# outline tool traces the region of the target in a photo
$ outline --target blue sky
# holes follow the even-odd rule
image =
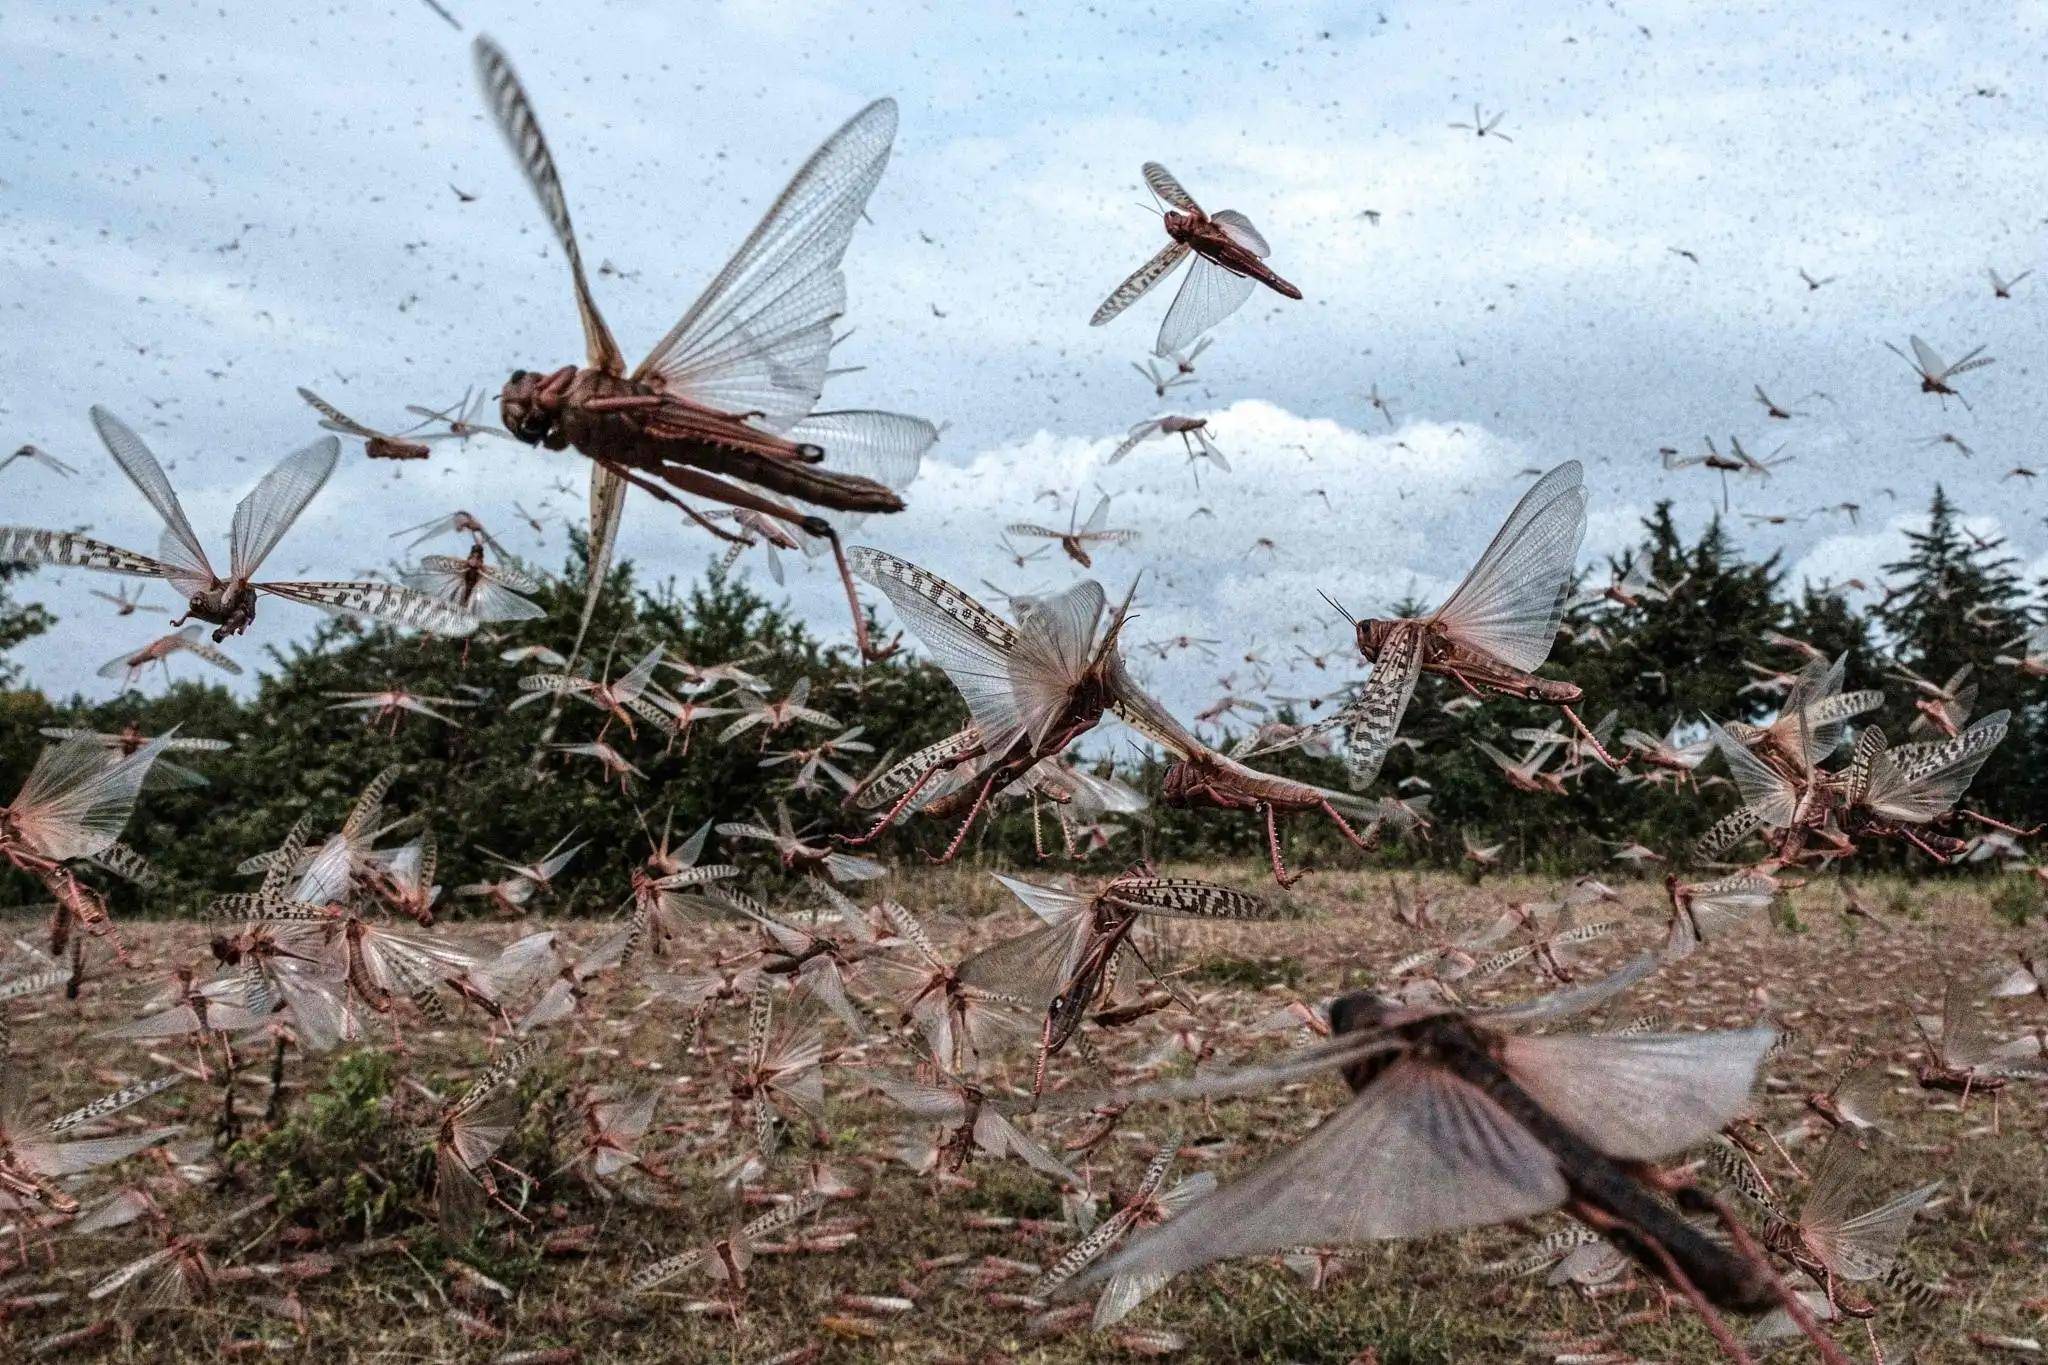
[[[1534,466],[1583,459],[1594,499],[1588,554],[1622,543],[1654,499],[1670,495],[1695,525],[1719,502],[1711,473],[1659,469],[1655,448],[1730,437],[1795,456],[1769,483],[1737,485],[1737,511],[1801,514],[1852,498],[1864,514],[1735,529],[1812,576],[1872,576],[1939,480],[2031,562],[2045,551],[2040,494],[2007,471],[2039,462],[2042,278],[1994,300],[1984,270],[2024,271],[2039,252],[2048,118],[2021,98],[2043,78],[2042,6],[1957,4],[1925,16],[1893,6],[1491,5],[563,5],[451,4],[513,54],[553,142],[585,248],[613,329],[635,357],[677,317],[812,146],[869,98],[890,93],[903,107],[895,156],[848,255],[851,335],[830,403],[911,411],[947,425],[905,512],[857,534],[962,582],[1045,589],[1065,580],[1050,559],[1015,570],[994,540],[1006,521],[1065,519],[1049,498],[1104,488],[1142,541],[1097,560],[1112,590],[1145,569],[1143,640],[1187,632],[1226,640],[1215,662],[1184,653],[1148,666],[1175,702],[1200,704],[1248,650],[1274,664],[1273,691],[1328,687],[1331,678],[1287,657],[1344,642],[1315,588],[1360,609],[1449,585],[1477,553]],[[32,440],[83,469],[70,481],[22,464],[0,474],[0,515],[154,545],[149,513],[92,440],[87,405],[111,406],[155,444],[206,537],[267,465],[318,432],[291,390],[304,383],[373,425],[580,352],[564,265],[479,102],[461,35],[414,0],[343,10],[235,3],[84,6],[16,0],[0,31],[0,448]],[[396,529],[461,506],[550,568],[566,547],[559,521],[537,542],[511,509],[577,515],[585,470],[574,457],[484,442],[402,469],[350,457],[272,565],[321,577],[391,566]],[[1209,208],[1239,207],[1261,227],[1304,302],[1262,294],[1217,330],[1195,385],[1160,403],[1130,367],[1148,352],[1166,291],[1101,330],[1085,325],[1100,296],[1162,241],[1137,175],[1144,158],[1165,161]],[[41,574],[26,587],[64,619],[26,654],[35,681],[105,695],[90,669],[155,629],[86,595],[109,579]],[[1128,424],[1166,410],[1206,412],[1236,471],[1193,482],[1175,443],[1147,445],[1110,470],[1101,462]],[[1913,332],[1952,355],[1984,342],[1999,363],[1960,381],[1975,411],[1924,395],[1885,345]],[[654,505],[634,504],[621,548],[650,572],[695,573],[714,550]],[[825,636],[844,632],[831,579],[798,574],[789,593]],[[236,649],[247,663],[312,621],[277,604]],[[1478,104],[1503,110],[1511,144],[1448,128]],[[1772,422],[1750,395],[1756,383],[1807,417]],[[1918,443],[1950,431],[1976,452]]]

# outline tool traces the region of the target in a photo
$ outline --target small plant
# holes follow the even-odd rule
[[[1994,917],[2015,928],[2025,928],[2042,910],[2042,897],[2038,886],[2031,878],[2007,877],[1995,883],[1989,897],[1989,907]]]
[[[388,1102],[395,1074],[392,1056],[383,1050],[363,1049],[342,1056],[329,1070],[325,1083],[277,1128],[234,1144],[229,1160],[270,1174],[280,1213],[325,1228],[352,1227],[366,1236],[388,1219],[412,1186],[418,1148],[404,1124],[393,1121]]]

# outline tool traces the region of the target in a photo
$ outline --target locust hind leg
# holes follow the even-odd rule
[[[1993,829],[2023,838],[2032,837],[2041,833],[2045,826],[2039,825],[2029,828],[2017,827],[1976,811],[1967,809],[1958,809],[1956,813],[1963,817],[1974,820]]]
[[[1567,704],[1561,704],[1557,707],[1578,733],[1588,747],[1606,768],[1617,771],[1623,764],[1612,755],[1585,725],[1572,707]]]
[[[823,517],[805,514],[777,500],[718,477],[682,466],[668,463],[660,472],[662,480],[681,490],[716,500],[732,507],[751,510],[795,526],[807,533],[828,541],[847,597],[860,656],[868,662],[879,662],[898,651],[900,644],[878,651],[873,646],[838,532]],[[615,470],[644,488],[653,486],[614,466]],[[744,542],[744,538],[720,531],[721,538]],[[685,507],[671,495],[661,494],[668,501]],[[704,518],[686,507],[701,524]]]
[[[1283,889],[1289,889],[1306,875],[1305,871],[1297,871],[1290,877],[1286,870],[1277,831],[1277,819],[1274,806],[1270,803],[1262,803],[1265,829],[1271,869],[1277,883]]]
[[[1339,829],[1348,842],[1363,851],[1373,851],[1378,847],[1380,840],[1377,823],[1369,827],[1368,834],[1362,836],[1326,798],[1318,802],[1319,808]]]
[[[882,816],[872,827],[862,834],[856,836],[832,835],[834,842],[851,847],[864,846],[873,842],[890,827],[928,783],[940,772],[946,770],[948,764],[938,764],[920,775],[913,784]]]
[[[982,785],[966,816],[943,853],[930,861],[941,864],[949,862],[956,856],[968,833],[985,807],[992,793],[997,774],[992,772]]]

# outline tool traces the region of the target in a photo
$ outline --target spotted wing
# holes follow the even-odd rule
[[[1162,199],[1176,208],[1188,213],[1199,214],[1203,212],[1198,204],[1169,170],[1159,163],[1148,161],[1143,164],[1142,174],[1149,188]]]
[[[628,486],[625,479],[602,463],[592,463],[588,495],[589,510],[587,563],[588,573],[584,607],[570,655],[572,660],[580,656],[581,648],[601,597],[613,556],[619,523]]]
[[[1363,790],[1375,779],[1393,743],[1421,672],[1424,628],[1420,622],[1403,622],[1391,631],[1379,651],[1372,674],[1356,699],[1340,711],[1345,735],[1347,777],[1354,790]]]
[[[476,615],[409,587],[377,582],[314,581],[310,582],[264,582],[253,585],[260,590],[336,613],[366,616],[441,636],[460,637],[473,633],[481,622]]]
[[[180,564],[170,563],[78,534],[27,527],[0,527],[0,563],[49,564],[134,576],[172,579],[183,591],[188,583],[201,587],[208,585],[194,580],[190,571]]]
[[[592,296],[558,172],[529,99],[505,54],[489,38],[479,35],[471,46],[475,65],[488,106],[551,225],[569,263],[585,336],[588,364],[614,376],[624,372],[624,359]]]
[[[1103,899],[1144,913],[1176,917],[1255,921],[1285,918],[1288,911],[1276,908],[1256,895],[1208,882],[1185,878],[1125,877],[1113,882],[1103,893]]]
[[[322,415],[324,420],[319,424],[325,429],[367,438],[375,438],[382,434],[359,423],[307,388],[301,386],[296,390],[301,399]]]
[[[1109,322],[1155,286],[1190,254],[1190,248],[1178,241],[1170,242],[1119,284],[1091,315],[1090,326],[1100,326]]]
[[[2009,712],[2001,711],[1982,718],[1952,739],[1885,751],[1873,759],[1863,801],[1875,813],[1888,819],[1922,824],[1952,809],[2008,730]]]

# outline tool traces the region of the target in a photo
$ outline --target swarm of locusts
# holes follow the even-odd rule
[[[1939,1294],[1901,1268],[1900,1249],[1941,1182],[1881,1198],[1911,1157],[1886,1147],[1875,1056],[1845,1065],[1790,1131],[1760,1119],[1758,1081],[1801,1044],[1761,1007],[1750,1027],[1704,1031],[1649,1015],[1600,1032],[1582,1022],[1767,915],[1785,888],[1882,843],[1940,864],[2023,831],[1966,802],[1972,780],[2006,734],[2006,712],[1971,719],[1963,680],[1925,685],[1927,728],[1898,742],[1859,720],[1883,701],[1823,657],[1790,680],[1775,718],[1609,741],[1574,682],[1542,674],[1575,586],[1589,498],[1575,460],[1543,473],[1434,611],[1353,622],[1365,683],[1327,717],[1219,751],[1145,688],[1125,664],[1133,602],[1092,579],[992,608],[940,574],[879,548],[843,545],[833,518],[897,512],[938,429],[920,418],[819,406],[848,299],[840,264],[889,157],[898,114],[888,99],[859,110],[809,158],[678,324],[630,371],[595,302],[554,155],[508,57],[482,38],[473,51],[486,103],[566,260],[586,349],[578,362],[508,374],[493,429],[468,398],[397,435],[364,426],[302,388],[328,430],[365,440],[365,459],[435,460],[483,436],[575,454],[589,464],[590,623],[625,502],[637,493],[722,541],[831,557],[864,655],[876,656],[857,582],[874,588],[957,688],[965,715],[948,738],[858,775],[877,739],[797,687],[778,698],[740,664],[701,667],[656,648],[620,670],[527,646],[521,693],[598,727],[588,741],[558,744],[629,801],[639,743],[777,743],[791,791],[843,793],[850,826],[834,833],[743,809],[680,840],[665,823],[601,935],[547,929],[489,943],[439,922],[457,897],[506,922],[546,907],[583,844],[491,854],[500,877],[442,892],[434,835],[385,810],[404,773],[385,771],[332,832],[303,819],[276,849],[253,849],[211,905],[202,951],[153,975],[134,965],[100,883],[154,875],[121,835],[152,779],[200,780],[172,759],[223,746],[200,735],[59,731],[0,813],[0,855],[47,896],[48,933],[6,957],[0,1021],[64,992],[134,990],[136,1008],[100,1045],[131,1079],[60,1115],[0,1070],[0,1195],[13,1233],[0,1318],[77,1307],[85,1321],[33,1341],[45,1353],[136,1333],[154,1318],[245,1295],[304,1332],[298,1292],[344,1253],[280,1235],[264,1197],[202,1226],[179,1196],[225,1177],[228,1149],[289,1115],[308,1063],[344,1048],[386,1050],[408,1077],[387,1116],[418,1148],[409,1200],[452,1248],[479,1237],[549,1255],[590,1249],[604,1226],[566,1227],[538,1192],[571,1173],[603,1197],[682,1207],[686,1179],[733,1194],[699,1233],[637,1248],[620,1309],[714,1333],[747,1308],[750,1265],[763,1254],[826,1255],[859,1235],[859,1201],[872,1181],[953,1182],[1014,1162],[1068,1211],[1044,1263],[935,1261],[1043,1334],[1102,1331],[1131,1353],[1174,1352],[1172,1285],[1217,1261],[1277,1258],[1318,1288],[1365,1245],[1545,1217],[1569,1219],[1488,1274],[1545,1272],[1590,1294],[1627,1275],[1695,1315],[1731,1361],[1800,1335],[1829,1363],[1849,1360],[1838,1334],[1880,1359],[1879,1314]],[[1590,879],[1468,932],[1404,906],[1411,951],[1356,991],[1288,1005],[1256,1037],[1221,1039],[1179,959],[1192,924],[1254,936],[1310,914],[1286,855],[1283,819],[1327,820],[1357,852],[1430,833],[1426,800],[1372,791],[1425,673],[1464,699],[1555,708],[1524,759],[1489,750],[1507,780],[1536,793],[1598,768],[1682,781],[1718,758],[1738,798],[1667,883],[1662,928],[1591,975],[1580,953],[1631,931]],[[465,557],[428,556],[399,583],[257,577],[343,455],[333,433],[282,460],[234,508],[226,574],[216,569],[156,457],[119,417],[96,406],[92,425],[162,527],[154,554],[58,529],[0,527],[6,559],[168,581],[186,627],[108,665],[132,675],[179,652],[235,668],[220,650],[271,596],[455,638],[536,617],[535,582],[467,510],[411,530],[470,537]],[[903,823],[929,822],[946,862],[1007,802],[1028,801],[1046,863],[1091,852],[1149,800],[1256,823],[1274,886],[1266,894],[1130,864],[1112,875],[996,875],[1013,910],[974,931],[926,919],[895,897],[888,866],[854,851]],[[1204,210],[1163,165],[1144,164],[1168,242],[1096,310],[1105,325],[1186,262],[1156,353],[1187,375],[1210,332],[1258,288],[1300,299],[1244,213]],[[2048,1076],[2040,1033],[2001,1045],[1979,1017],[1986,997],[2048,999],[2036,957],[1983,976],[1953,960],[1913,1083],[1960,1114],[1991,1113]],[[1228,1178],[1175,1169],[1204,1148],[1197,1122],[1221,1096],[1267,1096],[1322,1077],[1346,1088],[1312,1132],[1270,1142]],[[620,1058],[607,1029],[650,1023],[670,1050],[616,1065],[616,1083],[574,1090],[543,1170],[513,1150],[540,1075],[569,1051]],[[1171,760],[1155,795],[1076,765],[1076,745],[1121,723]],[[335,693],[373,725],[469,721],[480,700],[414,695],[396,678],[385,690]],[[832,1151],[827,1114],[836,1094],[888,1105],[904,1136],[889,1154]],[[866,1341],[918,1305],[911,1293],[842,1293],[820,1331]],[[1170,1103],[1135,1187],[1106,1189],[1097,1170],[1106,1139]],[[1078,567],[1136,534],[1108,527],[1106,497],[1084,523],[1009,530],[1060,542]],[[126,1231],[140,1254],[93,1284],[63,1277],[68,1242]],[[1348,786],[1327,789],[1258,766],[1265,755],[1305,746],[1342,757]],[[421,1031],[470,1039],[477,1063],[462,1076],[415,1073]],[[489,1277],[465,1264],[441,1306],[486,1339]],[[1109,1055],[1143,1019],[1174,1020],[1168,1052],[1132,1070]],[[150,1117],[173,1088],[213,1118],[211,1132]],[[806,889],[764,901],[749,874],[771,866]],[[1926,390],[1984,361],[1944,366],[1915,338]],[[1489,985],[1519,966],[1543,988],[1506,1001]],[[1140,425],[1185,438],[1201,424],[1178,416]],[[1295,1051],[1258,1050],[1263,1036],[1305,1033]],[[1630,578],[1607,593],[1680,592]]]

